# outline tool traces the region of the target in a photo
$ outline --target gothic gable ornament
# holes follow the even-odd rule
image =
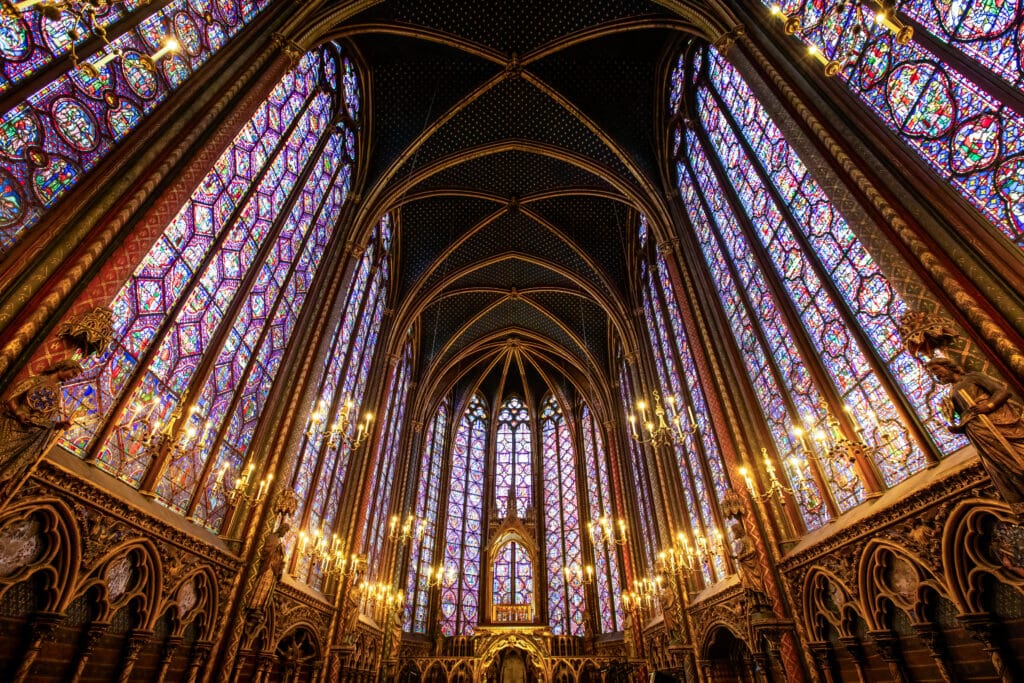
[[[83,356],[101,355],[113,342],[115,336],[113,320],[114,316],[112,309],[105,307],[96,307],[77,315],[71,316],[57,328],[57,335],[82,352]]]

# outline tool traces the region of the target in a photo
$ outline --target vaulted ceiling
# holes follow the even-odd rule
[[[697,29],[661,3],[638,0],[402,0],[379,3],[347,20],[338,32],[358,50],[368,70],[365,87],[371,145],[363,199],[370,217],[391,212],[398,227],[394,319],[400,331],[418,323],[422,379],[446,387],[475,375],[481,380],[511,357],[509,348],[550,383],[610,377],[610,339],[628,337],[633,308],[629,294],[639,212],[656,207],[663,192],[660,127],[664,127],[666,71],[683,38]]]

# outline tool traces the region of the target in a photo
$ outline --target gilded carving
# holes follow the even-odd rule
[[[938,383],[951,387],[943,401],[942,410],[951,432],[965,434],[977,450],[982,463],[999,493],[1017,515],[1024,515],[1024,406],[1011,393],[1006,385],[990,376],[979,372],[965,372],[960,365],[945,357],[936,357],[926,363],[926,367]]]
[[[899,324],[899,334],[903,345],[907,352],[916,357],[926,356],[931,357],[935,355],[937,351],[950,345],[958,338],[959,333],[948,319],[940,315],[918,311],[909,311],[902,318]]]
[[[65,415],[63,408],[61,383],[82,374],[82,366],[73,359],[59,362],[42,372],[19,383],[6,393],[0,406],[0,504],[9,499],[42,456],[53,444],[61,432],[71,425],[69,416]]]
[[[114,325],[114,315],[112,309],[105,307],[95,307],[85,312],[70,317],[58,327],[56,334],[81,351],[84,356],[98,355],[103,353],[111,344],[115,338]]]

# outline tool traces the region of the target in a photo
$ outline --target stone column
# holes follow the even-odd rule
[[[908,683],[909,679],[903,659],[898,636],[893,632],[886,630],[868,632],[868,636],[875,642],[881,659],[887,663],[892,681],[896,683]]]
[[[992,615],[988,613],[973,613],[956,616],[957,620],[961,622],[974,639],[980,642],[984,651],[989,653],[993,665],[997,674],[1004,683],[1012,683],[1017,680],[1005,655],[1003,645],[1000,638],[996,635]]]
[[[109,623],[105,622],[98,622],[90,624],[82,641],[79,646],[77,654],[77,658],[74,671],[70,679],[70,683],[78,683],[97,644],[100,639],[107,631],[109,627]]]
[[[52,641],[54,637],[56,628],[62,623],[65,618],[63,614],[51,612],[39,612],[34,617],[30,627],[32,636],[30,644],[24,655],[17,671],[13,679],[14,683],[24,683],[30,680],[29,676],[34,662],[44,645]]]

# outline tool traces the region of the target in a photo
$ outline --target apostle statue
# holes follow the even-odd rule
[[[18,484],[54,442],[59,435],[70,426],[70,421],[62,412],[62,392],[61,383],[78,376],[84,371],[76,360],[64,360],[18,384],[4,396],[0,405],[0,501],[6,499]]]
[[[946,357],[936,357],[924,364],[937,383],[951,387],[943,401],[943,412],[952,432],[965,434],[977,450],[982,463],[1003,499],[1008,503],[1015,514],[1024,516],[1024,409],[1019,401],[1013,397],[1006,385],[988,375],[978,372],[965,372],[960,365]]]
[[[731,547],[732,553],[731,557],[736,561],[740,583],[744,593],[744,606],[748,614],[764,610],[769,607],[769,603],[762,574],[763,572],[753,540],[747,533],[742,522],[732,525],[733,541]]]
[[[263,612],[270,603],[274,591],[283,574],[286,562],[286,548],[284,538],[290,529],[290,524],[286,521],[282,521],[276,530],[272,532],[263,547],[259,559],[259,574],[249,602],[249,609],[253,612]]]

